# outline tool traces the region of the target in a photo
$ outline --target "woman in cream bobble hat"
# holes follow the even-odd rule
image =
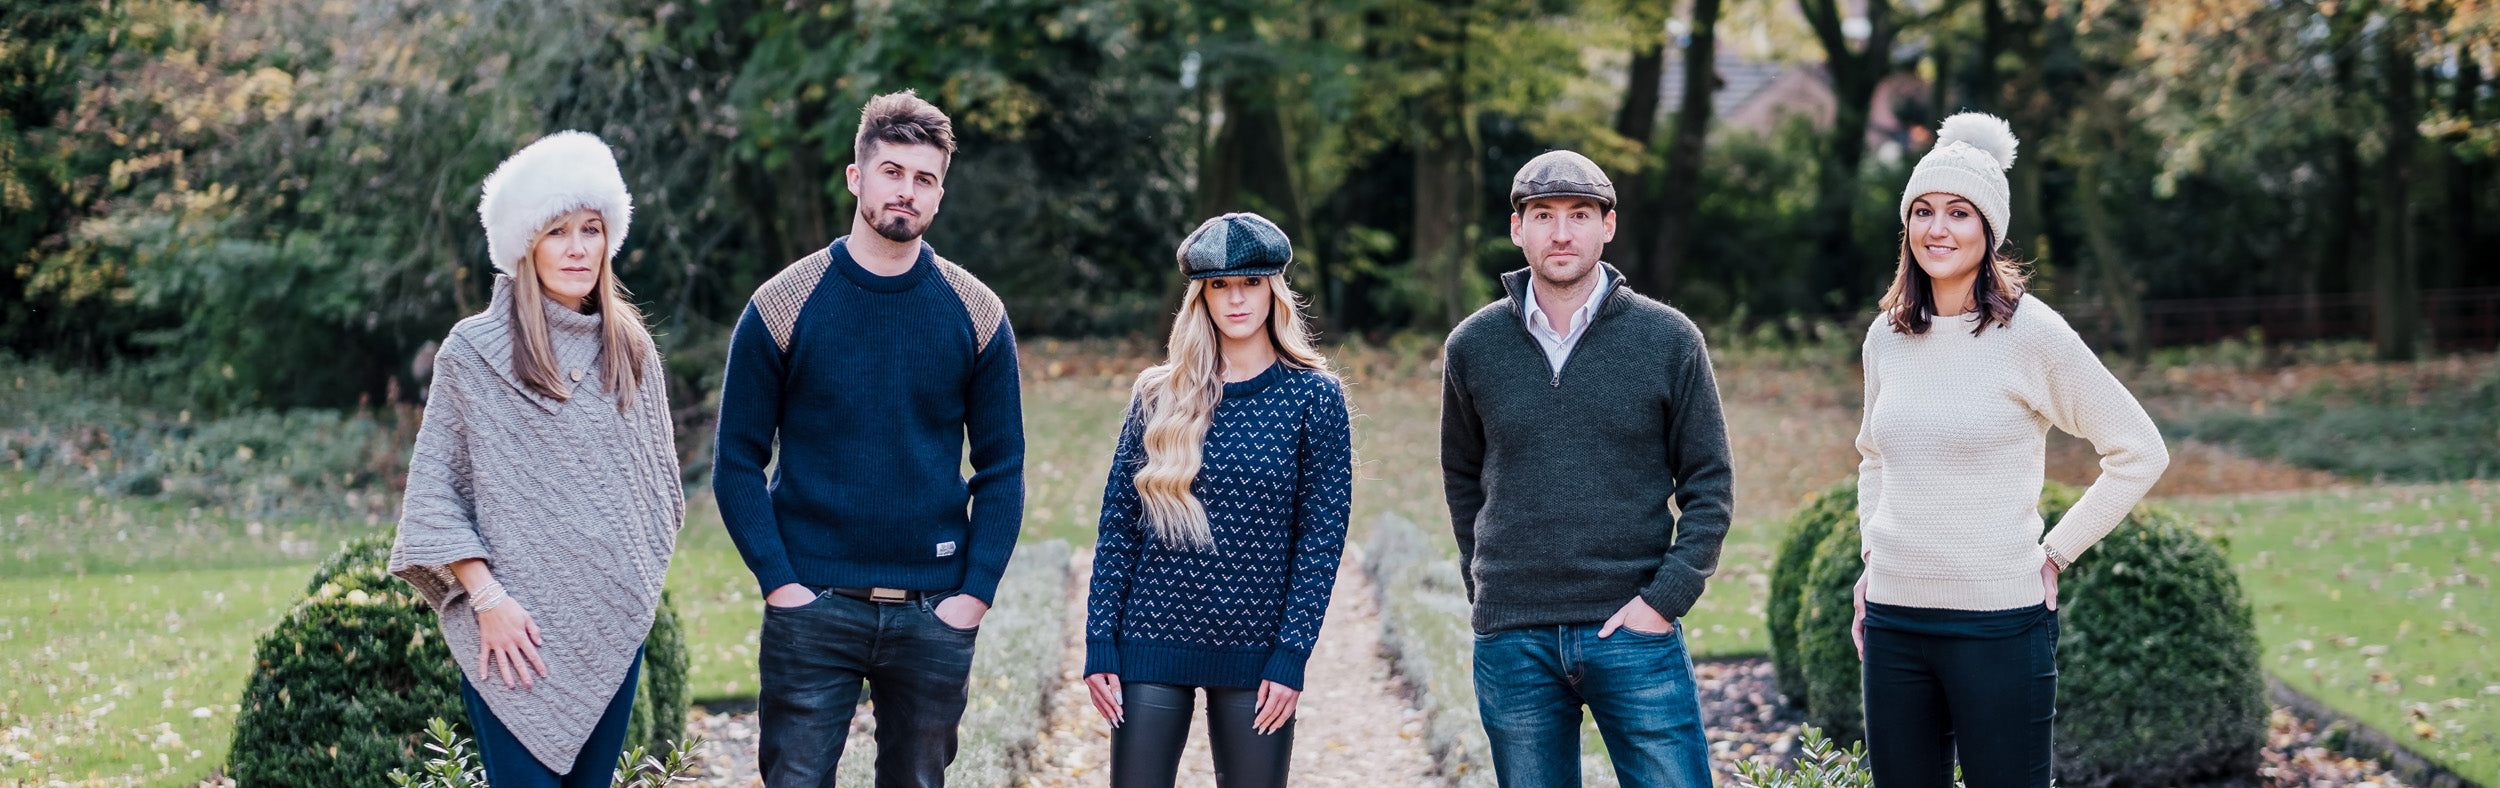
[[[1870,765],[1879,788],[1946,788],[1957,761],[1970,788],[2047,787],[2053,778],[2052,731],[2056,690],[2058,575],[2119,523],[2166,469],[2169,457],[2153,421],[2057,312],[2026,291],[2019,265],[2002,251],[2011,216],[2006,170],[2014,164],[2017,140],[2003,119],[1965,112],[1944,121],[1937,145],[1917,165],[1904,192],[1898,273],[1865,340],[1859,505],[1864,572],[1856,586],[1855,638],[1861,658]],[[2052,425],[2092,442],[2101,457],[2101,475],[2053,530],[2045,530],[2035,505],[2042,489],[2046,430]]]
[[[480,211],[496,276],[490,306],[453,326],[436,357],[434,380],[410,462],[402,516],[389,567],[433,605],[462,677],[462,694],[489,784],[497,788],[608,788],[626,735],[641,659],[684,511],[664,377],[649,333],[616,277],[614,262],[629,227],[631,199],[607,144],[591,134],[562,131],[524,147],[486,179]]]

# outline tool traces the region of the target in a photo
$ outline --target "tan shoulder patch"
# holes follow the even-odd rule
[[[785,353],[789,351],[796,323],[802,310],[829,267],[831,258],[825,248],[819,250],[789,265],[756,290],[751,299],[778,348]]]
[[[966,269],[942,257],[936,257],[936,263],[946,280],[966,307],[976,335],[976,353],[984,351],[1005,319],[1006,313],[1002,301],[985,285]]]

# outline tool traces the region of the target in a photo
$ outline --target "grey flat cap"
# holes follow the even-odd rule
[[[1554,150],[1535,157],[1522,167],[1513,179],[1510,198],[1515,213],[1529,200],[1554,197],[1583,197],[1596,200],[1611,211],[1616,205],[1616,189],[1595,162],[1580,154],[1567,150]]]
[[[1279,227],[1260,215],[1245,212],[1224,214],[1204,221],[1182,242],[1177,254],[1179,269],[1190,279],[1236,276],[1271,276],[1280,274],[1292,259],[1291,242]]]

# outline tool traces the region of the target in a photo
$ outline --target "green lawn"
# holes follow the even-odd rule
[[[2176,502],[2175,507],[2227,536],[2230,554],[2253,604],[2266,669],[2284,681],[2443,762],[2457,772],[2490,785],[2500,773],[2500,649],[2495,649],[2493,629],[2500,628],[2500,596],[2491,585],[2500,572],[2500,486],[2473,482],[2430,486],[2344,489],[2243,498]]]

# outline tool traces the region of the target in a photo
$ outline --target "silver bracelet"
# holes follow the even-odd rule
[[[484,613],[494,608],[510,597],[499,587],[492,587],[492,594],[481,600],[473,600],[472,605],[473,613]]]
[[[2071,564],[2071,560],[2062,555],[2055,547],[2043,544],[2044,554],[2059,573],[2066,571]]]

